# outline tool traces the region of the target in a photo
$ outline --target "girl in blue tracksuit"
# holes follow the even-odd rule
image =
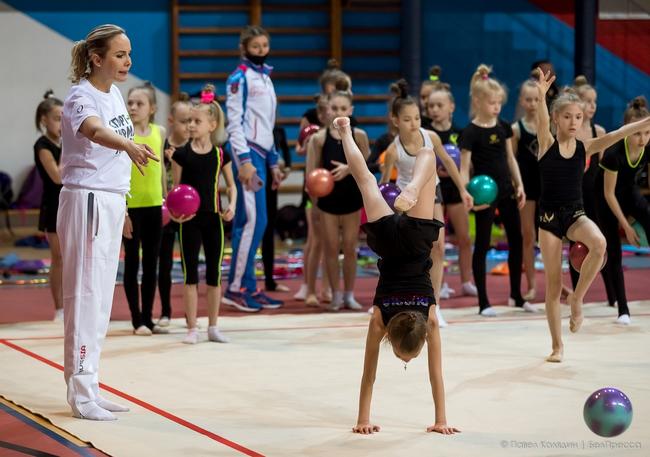
[[[240,38],[241,62],[227,80],[226,101],[228,123],[227,127],[237,187],[237,207],[232,232],[232,259],[230,267],[228,288],[224,295],[223,303],[243,311],[254,312],[264,308],[279,308],[283,303],[267,296],[256,288],[255,265],[255,255],[267,225],[267,213],[264,187],[266,179],[273,179],[274,187],[278,186],[283,176],[277,165],[278,155],[274,148],[273,128],[275,123],[276,97],[270,74],[272,68],[264,63],[269,51],[269,34],[260,26],[248,26],[242,31]],[[265,176],[268,164],[271,176]]]

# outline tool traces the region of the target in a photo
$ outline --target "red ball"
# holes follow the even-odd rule
[[[311,135],[319,131],[321,127],[315,124],[309,124],[301,129],[299,133],[298,140],[297,140],[299,145],[303,147],[304,144]]]
[[[187,217],[195,214],[198,210],[200,206],[200,197],[197,191],[191,186],[184,184],[180,184],[172,189],[167,196],[166,205],[170,213],[176,218]]]
[[[585,258],[589,251],[586,245],[580,242],[576,242],[571,246],[569,253],[569,260],[572,267],[575,271],[580,272],[582,264]],[[600,270],[604,267],[607,262],[607,253],[606,250]]]
[[[315,197],[323,197],[331,193],[334,187],[334,179],[332,174],[330,171],[323,168],[317,168],[308,174],[306,178],[306,189],[309,194]]]

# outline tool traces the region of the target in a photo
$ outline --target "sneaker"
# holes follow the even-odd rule
[[[528,301],[524,301],[521,305],[517,305],[515,300],[512,298],[508,298],[508,306],[511,306],[523,309],[525,312],[536,313],[537,309],[531,305]]]
[[[274,299],[265,294],[261,291],[258,291],[251,296],[256,302],[260,304],[263,309],[277,309],[283,306],[284,302],[280,300]]]
[[[616,323],[622,325],[630,325],[631,323],[631,319],[629,315],[630,314],[623,314],[617,318]]]
[[[158,324],[155,324],[151,330],[153,334],[168,334],[170,331],[168,327],[163,327]]]
[[[140,336],[151,336],[153,331],[144,325],[141,325],[136,329],[134,330],[134,334]]]
[[[53,320],[55,322],[64,322],[64,310],[62,307],[61,309],[57,309],[55,310],[55,314]]]
[[[301,301],[305,301],[307,297],[307,293],[308,289],[306,284],[301,284],[301,285],[298,291],[293,297],[296,300]]]
[[[197,344],[199,339],[198,329],[196,328],[191,328],[193,329],[189,329],[187,334],[183,340],[182,342],[185,344]]]
[[[438,326],[441,328],[448,326],[448,324],[447,322],[442,315],[440,308],[440,306],[436,306],[436,311],[435,309],[437,319],[438,321]]]
[[[282,284],[276,283],[274,288],[266,288],[267,291],[282,292],[288,292],[291,290],[286,285]]]
[[[449,299],[455,292],[455,290],[451,289],[446,282],[443,282],[441,288],[440,295],[440,299]]]
[[[207,332],[209,341],[223,343],[229,343],[230,339],[220,332],[217,326],[209,326]]]
[[[497,314],[495,310],[490,306],[489,306],[480,311],[479,315],[486,317],[496,317]]]
[[[259,312],[262,308],[262,304],[258,302],[246,291],[238,292],[234,292],[227,290],[222,298],[222,302],[226,305],[234,307],[240,311],[247,312]]]
[[[361,304],[357,302],[355,298],[352,296],[353,297],[349,297],[343,301],[344,307],[354,311],[360,311],[364,308]]]
[[[464,284],[463,282],[461,289],[463,297],[464,296],[477,296],[478,294],[476,286],[473,283],[469,282],[465,282]]]
[[[170,321],[169,317],[163,316],[158,320],[157,325],[160,327],[167,327],[170,325]]]

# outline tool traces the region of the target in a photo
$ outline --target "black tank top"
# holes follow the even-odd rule
[[[599,168],[599,154],[592,154],[587,165],[583,179],[583,185],[586,184],[590,185],[589,189],[593,188]],[[597,134],[595,124],[591,123],[591,128],[592,138],[596,138]]]
[[[555,207],[578,202],[582,202],[582,181],[584,172],[586,152],[582,141],[576,139],[576,145],[574,153],[571,158],[565,158],[561,156],[557,140],[555,140],[549,149],[539,161],[539,165],[541,182],[541,191],[540,206],[546,207],[553,206]]]
[[[348,175],[343,179],[339,181],[335,181],[334,189],[329,195],[318,198],[318,208],[327,213],[339,215],[349,214],[359,210],[363,207],[363,202],[361,193],[352,175]],[[328,128],[326,135],[326,139],[322,149],[322,167],[328,170],[333,170],[337,165],[333,164],[332,161],[347,163],[341,141],[332,137]]]
[[[517,157],[518,162],[527,165],[532,164],[536,169],[537,165],[538,143],[537,136],[532,134],[525,128],[521,119],[518,122],[520,133],[520,138],[518,142]]]

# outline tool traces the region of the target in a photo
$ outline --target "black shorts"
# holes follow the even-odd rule
[[[40,209],[38,226],[38,230],[43,232],[50,233],[56,233],[57,218],[58,208],[58,202],[55,204],[51,203],[42,205]]]
[[[568,230],[580,217],[586,215],[582,202],[568,204],[560,206],[552,205],[545,205],[540,201],[538,221],[539,221],[539,228],[550,232],[561,239],[566,235]]]
[[[443,204],[443,195],[441,189],[441,185],[439,181],[436,187],[435,204]]]
[[[440,178],[440,188],[442,192],[442,200],[445,205],[449,205],[462,203],[462,199],[459,191],[455,184],[451,178]]]

